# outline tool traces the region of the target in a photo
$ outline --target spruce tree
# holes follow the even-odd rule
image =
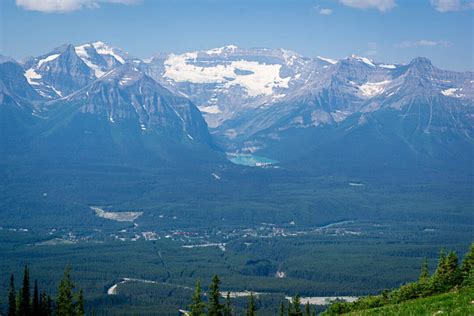
[[[255,300],[253,294],[254,293],[250,293],[249,299],[248,306],[246,314],[246,316],[256,316],[256,310]]]
[[[201,287],[199,279],[196,283],[195,289],[194,293],[192,297],[192,303],[190,306],[190,316],[200,316],[205,315],[205,305],[203,301],[202,300],[202,292]]]
[[[465,255],[462,262],[460,270],[462,282],[462,286],[474,286],[474,243],[472,243],[469,251]]]
[[[219,291],[220,280],[217,275],[214,275],[209,289],[209,302],[208,315],[211,316],[222,316],[222,310],[223,306],[220,304],[219,299],[220,294]]]
[[[44,291],[42,291],[40,295],[39,303],[40,307],[40,311],[39,315],[42,316],[51,316],[52,314],[52,300],[50,296]]]
[[[424,258],[424,259],[421,266],[421,270],[418,283],[419,287],[419,296],[424,297],[430,294],[430,278],[428,262],[427,258]],[[386,303],[388,296],[388,295],[385,297],[384,295],[384,300]]]
[[[53,300],[49,294],[46,297],[46,303],[45,307],[46,307],[45,311],[46,313],[45,315],[49,316],[53,315]]]
[[[76,315],[79,316],[83,316],[85,315],[84,302],[83,291],[81,288],[78,295],[76,310]]]
[[[16,316],[17,303],[16,298],[16,294],[14,284],[14,275],[12,274],[11,273],[9,290],[8,299],[8,316]]]
[[[42,290],[41,293],[39,295],[39,314],[37,315],[42,316],[44,315],[43,309],[43,305],[44,303],[43,301],[44,297],[44,293]]]
[[[421,282],[426,282],[429,278],[430,277],[429,273],[429,269],[427,257],[426,259],[425,257],[422,263],[420,275],[419,280]]]
[[[70,277],[70,273],[71,269],[68,265],[65,269],[63,278],[60,283],[58,289],[58,293],[56,305],[56,316],[70,316],[74,314],[73,294],[72,292],[74,285]]]
[[[445,289],[446,277],[447,273],[446,268],[446,260],[447,260],[445,251],[442,249],[440,252],[438,260],[438,264],[434,274],[431,280],[432,285],[431,283],[432,288],[435,293],[439,292],[443,292]]]
[[[447,289],[450,289],[460,284],[461,280],[460,279],[460,273],[458,265],[458,258],[455,252],[451,251],[448,255],[446,259],[446,272],[447,274],[446,279],[446,283]]]
[[[25,265],[24,272],[23,282],[19,300],[18,313],[19,316],[29,316],[31,310],[30,306],[31,302],[30,297],[30,290],[29,275],[29,271],[27,265]]]
[[[311,316],[311,311],[309,301],[305,304],[305,316]]]
[[[224,306],[223,312],[223,316],[232,316],[232,308],[231,303],[230,292],[227,292],[227,293]]]
[[[291,315],[289,310],[289,316],[303,316],[303,314],[301,310],[301,304],[300,297],[298,294],[293,297],[292,302]]]
[[[280,304],[279,312],[279,316],[285,316],[285,305],[283,301]]]
[[[32,303],[32,314],[35,315],[39,315],[40,313],[39,295],[38,288],[37,280],[35,280],[34,285],[34,289]]]

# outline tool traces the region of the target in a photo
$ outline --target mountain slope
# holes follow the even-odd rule
[[[313,60],[301,56],[294,52],[281,49],[267,49],[263,48],[243,49],[233,45],[226,46],[205,51],[190,52],[178,55],[174,54],[158,56],[141,64],[141,68],[154,79],[161,82],[170,88],[186,95],[199,106],[210,126],[215,128],[225,121],[233,118],[241,112],[272,103],[285,96],[287,92],[295,89],[303,84],[311,75],[316,70],[331,63],[321,60]]]
[[[23,70],[21,66],[14,62],[8,60],[0,64],[0,156],[5,157],[9,152],[20,149],[25,145],[25,136],[35,119],[33,116],[35,114],[34,103],[38,102],[42,99],[36,92],[27,82],[23,75]]]
[[[89,85],[66,97],[45,104],[43,113],[47,119],[38,132],[40,142],[37,149],[44,153],[52,151],[76,157],[105,159],[113,157],[125,157],[142,160],[151,160],[158,158],[170,161],[178,157],[189,158],[192,154],[182,157],[178,156],[183,152],[196,150],[204,155],[199,160],[206,160],[213,151],[213,146],[206,124],[199,111],[188,99],[175,95],[147,76],[138,71],[133,65],[126,63],[110,72]]]
[[[25,76],[29,82],[40,95],[52,99],[65,96],[83,87],[96,79],[93,70],[88,67],[76,53],[73,45],[64,45],[45,55],[33,59],[26,62],[24,66],[25,70]]]
[[[389,167],[395,164],[400,167],[413,166],[420,162],[427,165],[436,162],[454,165],[460,163],[461,169],[469,167],[469,158],[473,152],[474,141],[473,73],[458,73],[440,70],[423,58],[414,59],[409,65],[383,69],[375,64],[370,65],[356,57],[352,57],[331,66],[324,75],[281,101],[266,108],[258,108],[220,126],[216,133],[220,138],[221,144],[227,144],[229,150],[258,153],[285,162],[303,161],[315,165],[348,169],[377,164],[381,167]]]
[[[465,289],[463,290],[438,295],[426,298],[422,298],[394,305],[348,313],[343,315],[359,316],[382,315],[392,316],[401,315],[435,315],[439,314],[460,315],[470,315],[474,314],[474,304],[472,304],[474,297],[474,290],[470,289]]]

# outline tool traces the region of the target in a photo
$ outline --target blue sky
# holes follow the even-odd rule
[[[100,40],[122,48],[137,57],[148,57],[158,52],[181,52],[219,47],[230,43],[245,48],[256,47],[283,48],[290,49],[310,57],[318,55],[333,58],[343,58],[353,53],[381,61],[405,63],[417,56],[429,57],[440,68],[456,70],[474,70],[473,57],[474,0],[260,0],[24,0],[2,0],[0,6],[0,54],[18,58],[43,54],[64,43],[77,44]]]

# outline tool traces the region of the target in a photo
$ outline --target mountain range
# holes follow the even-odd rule
[[[474,73],[441,70],[424,57],[416,57],[408,64],[381,63],[355,55],[339,60],[322,57],[309,58],[285,49],[243,49],[233,45],[208,50],[176,54],[160,54],[148,59],[136,58],[121,50],[100,41],[77,46],[63,45],[46,54],[19,62],[7,57],[0,57],[0,152],[7,161],[26,155],[51,159],[131,160],[164,161],[212,161],[222,163],[225,152],[263,155],[284,163],[353,170],[361,166],[402,167],[410,164],[428,166],[447,166],[470,172],[474,145]]]

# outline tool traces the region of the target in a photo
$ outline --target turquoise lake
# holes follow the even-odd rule
[[[227,153],[227,158],[232,162],[235,164],[255,167],[262,166],[271,165],[277,163],[278,161],[268,158],[260,156],[258,156],[250,154],[245,154]]]

